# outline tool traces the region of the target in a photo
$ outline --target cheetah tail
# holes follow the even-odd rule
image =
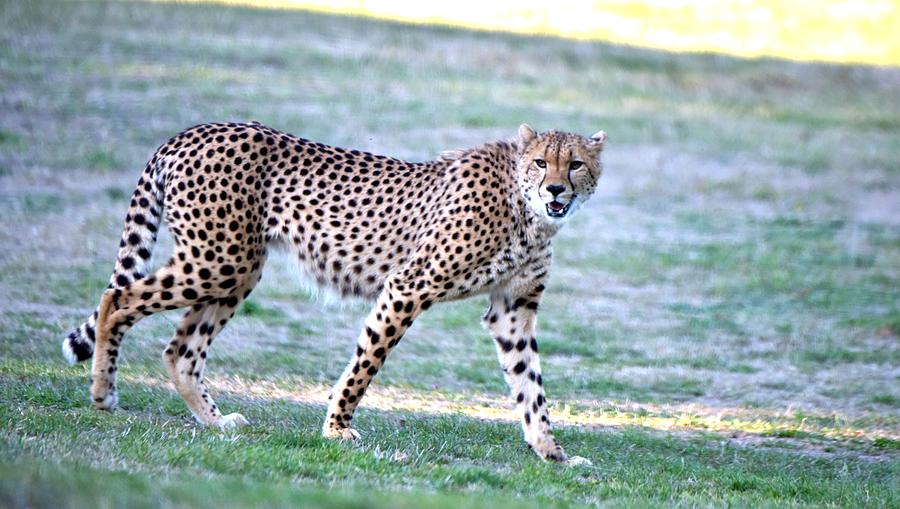
[[[165,154],[159,151],[147,165],[132,196],[119,246],[115,269],[112,274],[107,288],[122,288],[148,275],[151,264],[152,250],[156,242],[164,205],[163,200],[163,186],[165,175]],[[93,312],[85,322],[70,332],[62,343],[62,353],[71,364],[92,358],[97,330],[98,309]]]

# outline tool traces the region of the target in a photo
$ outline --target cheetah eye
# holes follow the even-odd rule
[[[583,166],[583,162],[581,161],[571,161],[569,165],[569,170],[572,171],[577,170]]]
[[[538,167],[542,169],[546,168],[546,161],[542,159],[535,159],[534,162]]]

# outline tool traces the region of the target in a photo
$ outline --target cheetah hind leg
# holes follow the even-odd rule
[[[236,289],[231,296],[215,300],[203,305],[194,307],[187,311],[178,327],[174,336],[163,352],[163,361],[177,390],[184,400],[197,421],[205,426],[213,426],[223,430],[247,426],[249,422],[240,412],[223,415],[211,396],[203,378],[206,358],[211,344],[215,337],[224,327],[242,302],[258,281],[258,277],[253,280],[252,284]]]
[[[164,309],[176,309],[194,304],[196,299],[187,297],[181,293],[165,291],[178,283],[168,284],[169,279],[174,281],[179,268],[166,266],[156,271],[152,276],[138,280],[122,288],[107,289],[102,295],[97,313],[94,351],[92,367],[91,397],[95,407],[102,410],[111,410],[117,405],[117,382],[118,358],[125,333],[141,319]],[[163,293],[170,295],[163,299]]]

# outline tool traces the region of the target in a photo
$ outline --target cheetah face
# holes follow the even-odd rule
[[[538,133],[525,123],[519,127],[518,142],[519,149],[518,168],[519,183],[529,207],[541,218],[549,224],[560,224],[566,221],[593,192],[602,171],[600,156],[607,135],[601,131],[588,138],[573,134],[558,132]]]

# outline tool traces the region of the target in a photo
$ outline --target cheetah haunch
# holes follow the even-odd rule
[[[483,320],[493,337],[501,366],[521,414],[525,440],[542,459],[571,463],[551,433],[535,335],[536,312],[551,268],[551,238],[591,194],[601,173],[600,154],[607,136],[601,131],[589,138],[561,132],[538,133],[522,124],[516,141],[496,141],[470,150],[446,152],[436,161],[414,163],[309,141],[257,124],[205,124],[186,130],[160,147],[146,166],[130,201],[114,273],[95,313],[63,341],[63,353],[72,363],[93,357],[91,396],[97,409],[112,409],[117,401],[117,357],[125,332],[143,317],[165,310],[189,307],[162,356],[177,389],[200,424],[227,428],[248,423],[241,414],[222,415],[202,380],[209,345],[259,281],[269,245],[286,244],[300,263],[318,282],[344,293],[376,301],[358,338],[355,353],[332,391],[323,431],[326,437],[356,439],[359,434],[350,427],[353,413],[370,382],[416,317],[435,303],[488,292],[491,302]],[[174,240],[174,253],[163,267],[150,274],[151,253],[163,215]]]

